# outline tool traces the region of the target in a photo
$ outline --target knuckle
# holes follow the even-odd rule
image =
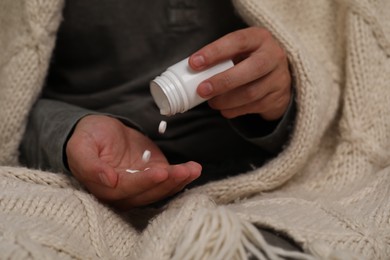
[[[261,113],[265,111],[267,107],[267,105],[264,99],[262,99],[257,102],[256,103],[254,106],[254,111],[259,112],[257,113]]]
[[[272,38],[273,38],[273,36],[270,31],[263,27],[258,27],[259,34],[261,34],[262,38],[266,40]]]
[[[286,108],[290,100],[290,95],[282,94],[275,94],[273,98],[272,97],[272,102],[274,109],[280,110]]]
[[[287,68],[287,70],[283,70],[276,73],[275,72],[276,79],[275,83],[279,90],[283,92],[283,93],[287,93],[290,91],[291,87],[291,80],[292,82],[291,76],[288,70]]]
[[[263,27],[252,27],[250,33],[250,35],[254,35],[252,36],[259,40],[259,41],[264,42],[271,40],[274,38],[271,32],[265,28]]]
[[[291,96],[290,94],[286,95],[282,95],[281,99],[282,99],[280,102],[281,105],[282,103],[282,107],[286,107],[290,102]]]
[[[277,47],[276,56],[279,61],[287,61],[287,55],[285,50],[280,45],[278,49]]]
[[[290,91],[291,87],[291,83],[292,79],[290,74],[288,70],[285,74],[284,72],[283,75],[281,77],[281,81],[284,87],[285,86],[285,91]]]
[[[250,101],[256,100],[258,98],[259,92],[256,85],[254,85],[247,87],[244,91],[244,96],[245,100]]]
[[[221,44],[213,43],[209,45],[208,46],[208,47],[204,49],[204,53],[203,54],[206,60],[210,60],[210,57],[214,57],[219,56],[223,53],[223,48],[219,45]]]
[[[221,115],[226,118],[229,119],[231,119],[238,116],[235,112],[235,111],[231,109],[232,110],[221,110]]]
[[[215,80],[215,85],[218,90],[219,88],[219,92],[224,92],[224,90],[229,90],[233,88],[234,86],[234,80],[232,76],[228,73],[221,73]]]
[[[213,109],[218,109],[219,105],[218,106],[219,102],[217,98],[213,98],[209,100],[208,101],[208,105]]]
[[[267,66],[266,67],[266,63],[267,61],[263,59],[257,58],[258,59],[253,59],[253,65],[252,63],[253,70],[258,72],[262,74],[263,74],[263,72]]]
[[[250,44],[249,45],[250,39],[250,35],[252,35],[245,30],[240,30],[232,33],[230,33],[231,38],[232,36],[232,42],[236,42],[238,43],[237,47],[239,52],[244,52],[248,51]]]

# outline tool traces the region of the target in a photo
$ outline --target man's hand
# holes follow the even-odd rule
[[[221,111],[222,115],[228,118],[232,118],[247,114],[260,114],[265,120],[275,120],[280,118],[285,112],[288,106],[291,96],[291,77],[289,69],[288,62],[285,52],[274,38],[271,33],[264,28],[256,27],[251,27],[233,32],[207,45],[195,53],[190,57],[189,64],[194,70],[202,70],[224,60],[231,59],[236,65],[232,68],[224,72],[218,74],[203,82],[199,85],[197,90],[199,95],[205,98],[209,99],[209,105],[213,108]]]
[[[66,146],[66,153],[69,167],[74,176],[87,187],[90,192],[100,199],[122,209],[150,204],[181,191],[187,184],[199,177],[202,168],[198,163],[190,162],[177,165],[170,165],[160,150],[152,141],[137,130],[127,127],[118,120],[112,117],[97,115],[90,115],[81,119],[78,123]],[[142,160],[144,150],[148,150],[152,153],[150,159],[147,163]],[[128,173],[125,169],[140,170],[140,172]]]

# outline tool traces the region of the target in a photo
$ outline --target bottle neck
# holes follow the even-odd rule
[[[189,107],[189,101],[183,85],[179,78],[175,74],[170,71],[166,71],[156,78],[151,82],[151,92],[154,99],[159,108],[162,115],[173,115],[177,113],[181,113],[186,111]]]

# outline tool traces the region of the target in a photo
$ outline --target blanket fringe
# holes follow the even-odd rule
[[[301,252],[285,250],[268,244],[255,226],[251,223],[240,218],[233,212],[223,207],[218,207],[214,209],[200,209],[193,217],[191,221],[184,231],[174,252],[172,259],[176,260],[189,259],[195,260],[200,259],[211,259],[215,260],[224,259],[265,259],[278,260],[287,258],[290,259],[311,260],[318,259],[313,256]]]

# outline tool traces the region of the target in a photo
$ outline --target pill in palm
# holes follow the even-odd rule
[[[130,173],[134,173],[141,172],[139,170],[127,169],[126,168],[126,172]]]

